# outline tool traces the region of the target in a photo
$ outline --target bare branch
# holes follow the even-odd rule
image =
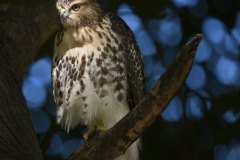
[[[203,37],[203,34],[197,34],[195,39],[188,44],[186,44],[177,56],[171,65],[167,70],[156,83],[149,93],[145,96],[143,100],[128,114],[113,127],[106,131],[101,134],[95,136],[90,142],[86,143],[81,147],[73,154],[69,158],[69,160],[75,160],[79,159],[84,160],[92,160],[96,159],[101,160],[111,160],[123,154],[126,150],[142,133],[148,129],[150,125],[154,122],[157,116],[164,111],[164,110],[176,93],[188,75],[191,69],[193,61],[197,48]]]

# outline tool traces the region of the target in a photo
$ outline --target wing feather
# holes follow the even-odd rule
[[[112,24],[111,27],[112,31],[121,36],[123,46],[126,60],[126,66],[127,64],[126,71],[128,87],[128,91],[127,94],[128,102],[130,109],[134,108],[141,100],[144,96],[145,95],[144,88],[145,82],[144,69],[144,65],[143,58],[141,54],[140,49],[132,31],[124,21],[119,17],[111,13],[107,13],[108,17],[109,17]]]

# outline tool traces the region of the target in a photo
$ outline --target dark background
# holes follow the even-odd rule
[[[158,118],[148,131],[143,134],[142,139],[143,143],[141,156],[143,160],[173,160],[177,159],[184,160],[206,160],[210,159],[221,160],[240,160],[240,93],[239,89],[240,83],[240,0],[150,0],[146,1],[140,0],[130,0],[126,1],[116,0],[98,0],[105,10],[113,12],[123,18],[132,29],[139,44],[145,61],[146,87],[147,92],[171,63],[183,45],[190,41],[196,34],[203,32],[204,38],[199,47],[194,62],[193,67],[186,81],[168,107]],[[86,130],[84,126],[79,126],[68,134],[57,126],[55,120],[55,113],[56,111],[51,89],[51,60],[53,49],[54,34],[42,47],[35,61],[31,64],[25,77],[22,89],[27,101],[28,106],[31,111],[34,124],[42,151],[46,159],[65,159],[74,151],[84,143],[82,135]],[[18,0],[17,3],[27,3],[28,0]]]

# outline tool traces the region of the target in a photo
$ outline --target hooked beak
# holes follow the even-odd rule
[[[63,25],[63,22],[66,16],[67,17],[69,15],[68,11],[65,10],[67,9],[62,8],[59,10],[60,16],[60,20]]]

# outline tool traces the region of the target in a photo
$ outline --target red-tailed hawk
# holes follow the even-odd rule
[[[97,126],[97,129],[102,130],[108,129],[118,122],[122,118],[134,107],[140,102],[144,95],[144,82],[143,61],[139,47],[131,30],[121,18],[111,13],[104,13],[101,9],[98,3],[94,0],[58,0],[56,5],[60,15],[61,26],[56,36],[54,50],[52,74],[53,86],[53,92],[57,108],[57,122],[68,131],[73,128],[79,123],[87,125],[89,131],[83,136],[87,139],[89,134],[94,131],[94,126]],[[141,140],[136,140],[128,149],[125,154],[117,158],[117,160],[138,160],[138,147]]]

